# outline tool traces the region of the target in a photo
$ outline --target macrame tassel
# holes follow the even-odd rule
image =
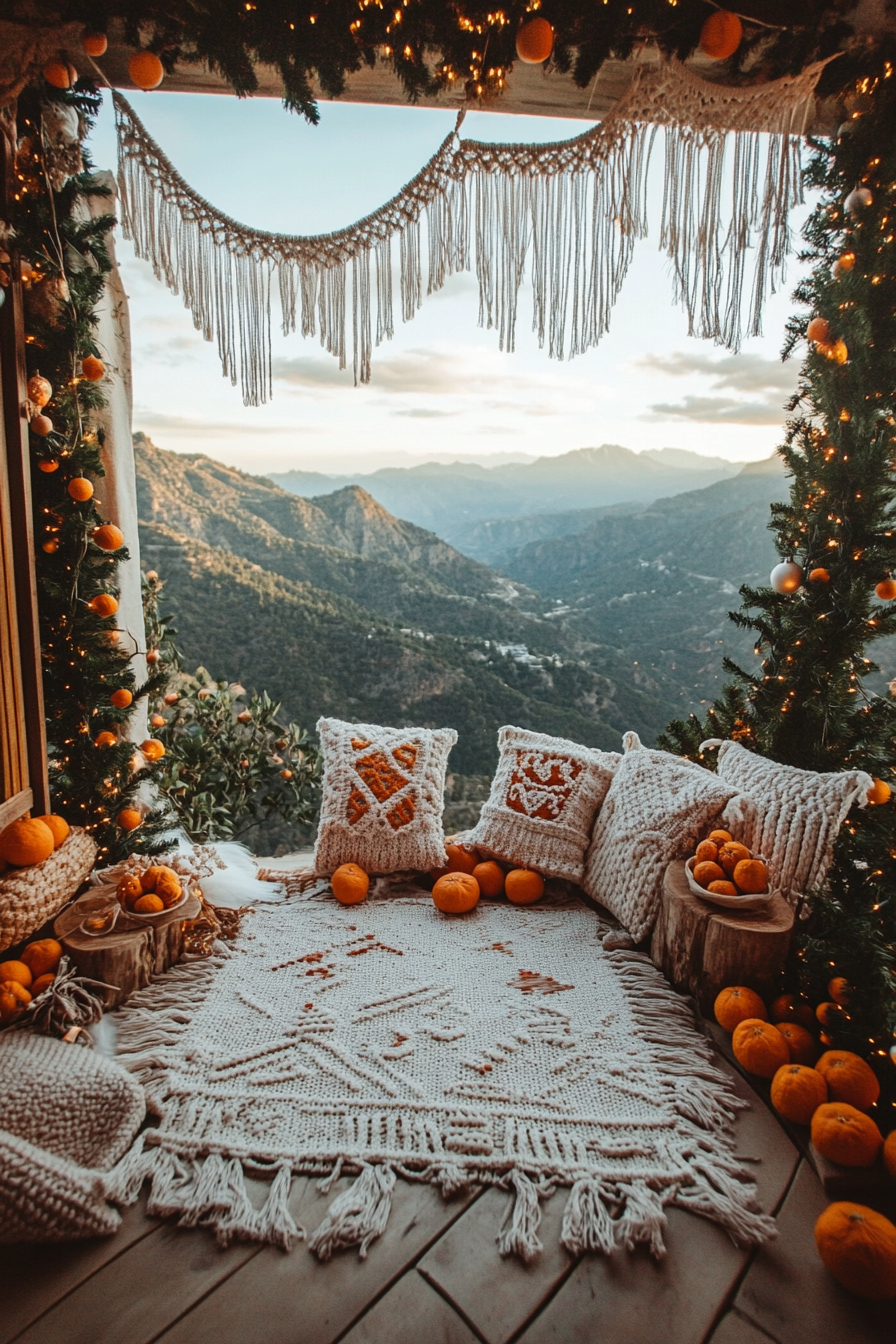
[[[643,1182],[637,1181],[619,1187],[626,1203],[616,1221],[615,1231],[617,1244],[631,1252],[639,1243],[646,1243],[655,1259],[661,1259],[665,1254],[664,1233],[667,1227],[667,1219],[659,1195]]]
[[[263,1207],[256,1215],[256,1222],[258,1239],[280,1247],[285,1253],[290,1251],[294,1240],[305,1239],[305,1230],[296,1224],[289,1210],[288,1203],[292,1182],[292,1173],[289,1164],[282,1164],[279,1169],[272,1183],[270,1192]]]
[[[138,1197],[144,1181],[151,1176],[155,1168],[155,1153],[144,1151],[145,1134],[141,1133],[127,1153],[121,1158],[117,1165],[103,1177],[104,1198],[113,1203],[125,1207],[132,1205]]]
[[[755,1187],[744,1183],[722,1169],[721,1164],[695,1161],[690,1164],[693,1182],[679,1188],[674,1201],[678,1206],[711,1219],[725,1227],[735,1245],[743,1248],[762,1244],[778,1235],[774,1219],[762,1213],[755,1196]]]
[[[323,1261],[329,1260],[335,1250],[359,1244],[359,1259],[366,1258],[370,1244],[385,1231],[391,1210],[392,1194],[396,1177],[391,1167],[380,1165],[365,1165],[360,1175],[351,1188],[336,1197],[320,1225],[308,1239],[308,1248]]]
[[[565,1208],[561,1228],[560,1243],[575,1257],[587,1251],[611,1254],[616,1244],[614,1221],[603,1197],[603,1186],[599,1177],[588,1177],[576,1181],[571,1190]]]
[[[542,1215],[537,1186],[523,1171],[515,1170],[510,1173],[510,1180],[516,1191],[511,1213],[509,1209],[496,1240],[500,1255],[518,1254],[527,1264],[544,1248],[536,1235]]]

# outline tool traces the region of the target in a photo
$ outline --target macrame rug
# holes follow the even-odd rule
[[[358,1245],[362,1256],[387,1225],[396,1178],[435,1183],[446,1196],[480,1182],[504,1187],[515,1197],[497,1237],[501,1253],[530,1259],[540,1251],[541,1202],[566,1186],[561,1241],[573,1253],[647,1244],[656,1257],[664,1253],[665,1205],[675,1205],[718,1221],[738,1244],[757,1244],[775,1234],[774,1222],[760,1211],[752,1178],[734,1153],[733,1120],[741,1103],[695,1027],[688,1007],[643,955],[602,949],[603,924],[585,903],[561,894],[527,909],[485,900],[463,919],[440,915],[426,892],[382,882],[362,906],[341,907],[319,881],[311,889],[248,916],[229,955],[176,968],[140,993],[117,1015],[120,1062],[140,1080],[159,1125],[146,1132],[142,1171],[153,1178],[149,1213],[213,1227],[221,1244],[237,1236],[288,1246],[306,1232],[294,1224],[286,1205],[293,1173],[320,1174],[324,1189],[343,1174],[358,1174],[353,1186],[335,1197],[321,1225],[307,1235],[308,1247],[324,1260],[340,1247]],[[274,1177],[264,1208],[253,1208],[242,1177],[266,1173]]]

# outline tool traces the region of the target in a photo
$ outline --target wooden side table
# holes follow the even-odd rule
[[[127,927],[123,927],[124,914],[110,933],[97,937],[84,933],[79,927],[91,911],[109,903],[109,894],[99,894],[95,888],[81,897],[60,914],[54,924],[55,935],[81,974],[116,988],[100,992],[106,1007],[115,1008],[133,993],[167,970],[179,960],[183,949],[184,921],[199,917],[202,902],[192,892],[176,911],[162,913],[152,922],[127,921]]]
[[[740,913],[713,905],[692,894],[688,885],[684,859],[671,863],[666,871],[661,905],[651,942],[651,958],[677,990],[694,995],[703,1013],[710,1016],[717,993],[727,985],[744,985],[758,991],[766,1000],[777,991],[779,976],[786,962],[794,921],[794,910],[782,896],[775,896],[764,910]]]

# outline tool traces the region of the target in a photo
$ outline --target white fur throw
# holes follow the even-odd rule
[[[453,729],[394,728],[322,718],[317,723],[324,759],[323,792],[319,829],[314,858],[315,873],[329,876],[341,865],[352,861],[370,874],[385,874],[405,870],[428,871],[446,864],[442,821],[444,786],[448,755],[458,736]]]
[[[597,820],[585,864],[583,887],[587,894],[617,916],[636,944],[653,928],[660,900],[664,873],[669,863],[686,855],[713,826],[738,790],[699,765],[665,752],[642,747],[636,733],[624,735],[625,754],[615,774]]]
[[[719,745],[717,776],[743,795],[744,824],[738,837],[755,852],[762,854],[769,864],[773,882],[792,903],[811,888],[822,882],[829,866],[837,833],[854,803],[864,806],[873,778],[861,771],[820,773],[780,764],[751,752],[735,741],[712,742],[707,745]]]
[[[482,853],[516,865],[535,868],[545,875],[581,882],[585,856],[597,812],[604,799],[621,758],[618,753],[606,753],[568,741],[505,725],[498,732],[500,759],[488,799],[476,827],[466,839]]]

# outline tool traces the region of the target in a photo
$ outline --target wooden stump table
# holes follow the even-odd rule
[[[767,999],[777,991],[780,972],[784,967],[794,923],[794,911],[783,897],[776,895],[762,911],[740,912],[713,905],[692,894],[688,885],[684,859],[671,863],[666,871],[661,905],[652,939],[651,958],[677,990],[694,995],[703,1014],[711,1014],[715,996],[727,985],[746,985]]]
[[[120,927],[125,917],[121,917],[111,932],[97,937],[86,933],[79,927],[91,911],[109,902],[109,896],[99,896],[95,890],[85,894],[62,912],[55,922],[54,932],[80,974],[116,987],[99,993],[107,1009],[116,1007],[137,990],[146,986],[152,978],[166,971],[179,960],[183,950],[184,921],[198,917],[201,912],[201,901],[191,892],[184,904],[169,912],[160,913],[156,919],[136,926],[136,921],[128,921],[128,927]]]

